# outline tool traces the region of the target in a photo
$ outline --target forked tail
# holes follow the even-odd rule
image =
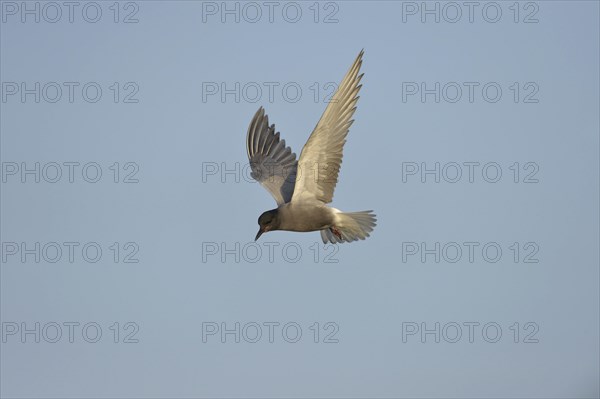
[[[324,243],[337,243],[350,242],[367,238],[376,225],[376,216],[371,209],[370,211],[350,212],[347,213],[339,212],[335,215],[336,221],[333,226],[327,229],[321,230],[321,236]]]

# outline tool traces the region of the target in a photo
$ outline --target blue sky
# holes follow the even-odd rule
[[[479,2],[471,8],[460,3],[414,2],[231,2],[161,1],[77,3],[73,9],[53,3],[24,3],[3,1],[0,31],[2,218],[1,310],[2,316],[1,395],[8,397],[509,397],[598,397],[598,383],[599,57],[598,2]],[[347,211],[375,209],[379,224],[367,241],[324,248],[318,233],[269,232],[254,244],[258,215],[276,205],[267,192],[247,178],[246,128],[260,105],[297,155],[326,106],[325,99],[364,47],[363,85],[332,206]]]

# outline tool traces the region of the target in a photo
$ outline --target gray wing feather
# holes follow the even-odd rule
[[[292,152],[290,148],[285,146],[285,141],[280,139],[280,132],[275,133],[275,125],[269,126],[268,117],[261,106],[254,116],[250,124],[247,135],[247,152],[251,168],[251,176],[269,191],[279,205],[290,201],[294,191],[297,169],[296,154]]]
[[[356,109],[356,105],[359,98],[358,93],[361,87],[360,82],[363,75],[358,75],[362,62],[363,50],[361,51],[342,81],[304,147],[300,155],[299,164],[300,171],[294,192],[293,199],[315,199],[327,203],[331,202],[338,177],[343,155],[343,149],[349,129],[353,122],[352,117]]]

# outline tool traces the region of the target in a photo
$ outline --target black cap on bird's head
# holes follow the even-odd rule
[[[280,220],[279,222],[279,214],[278,209],[274,209],[265,212],[261,214],[258,220],[258,223],[260,227],[258,232],[255,238],[255,242],[263,233],[270,231],[279,229]]]

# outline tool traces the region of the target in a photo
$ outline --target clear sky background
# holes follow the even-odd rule
[[[1,1],[1,222],[1,396],[11,397],[598,397],[599,393],[599,212],[599,7],[596,1],[478,2],[471,11],[462,3],[425,3],[440,15],[423,13],[421,2],[361,1],[274,3],[168,2],[159,1],[76,3],[70,20],[68,6],[29,2],[26,7],[39,10],[39,23],[16,2]],[[379,224],[367,241],[324,248],[318,233],[270,232],[253,244],[259,214],[276,205],[267,192],[247,178],[245,135],[252,116],[261,105],[297,155],[327,105],[324,99],[364,47],[363,85],[332,206],[347,211],[375,209]]]

